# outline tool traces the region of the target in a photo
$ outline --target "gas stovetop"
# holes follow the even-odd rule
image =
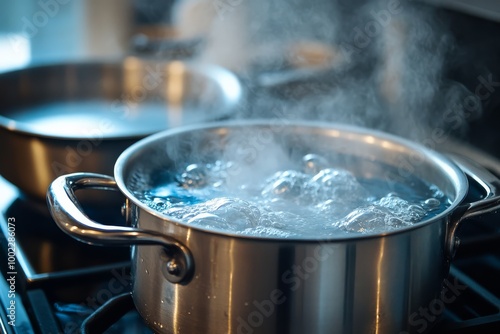
[[[0,245],[2,256],[0,266],[3,277],[0,281],[0,298],[3,312],[0,312],[0,328],[3,333],[79,333],[83,322],[87,333],[151,333],[135,310],[130,296],[131,282],[129,256],[130,248],[111,248],[86,245],[74,240],[60,231],[50,217],[45,203],[26,199],[10,184],[0,177],[1,209],[0,223],[1,231]],[[493,216],[488,219],[464,224],[460,234],[462,241],[451,268],[450,275],[445,284],[446,290],[440,301],[421,308],[412,320],[417,329],[423,331],[432,325],[432,333],[500,333],[500,242],[500,219]],[[93,219],[119,225],[123,222],[119,206],[107,210],[85,209]],[[475,151],[475,158],[495,172],[497,161]],[[471,189],[469,197],[479,196],[475,189]]]

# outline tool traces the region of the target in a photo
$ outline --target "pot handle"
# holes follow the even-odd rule
[[[460,243],[460,239],[457,236],[457,231],[463,221],[472,218],[500,210],[500,180],[483,167],[471,160],[462,156],[455,154],[447,154],[461,170],[478,184],[485,192],[484,197],[477,201],[470,203],[462,203],[453,213],[451,219],[448,237],[448,249],[450,260],[455,254],[456,250]]]
[[[74,194],[75,190],[90,188],[95,189],[118,191],[118,187],[113,177],[92,173],[74,173],[59,177],[51,183],[47,192],[47,200],[50,212],[57,225],[66,233],[77,240],[90,244],[123,246],[138,245],[159,245],[164,247],[166,255],[161,257],[165,262],[163,274],[171,283],[185,283],[190,277],[193,271],[194,263],[191,253],[187,247],[173,238],[159,232],[130,227],[103,225],[92,220],[84,214]]]

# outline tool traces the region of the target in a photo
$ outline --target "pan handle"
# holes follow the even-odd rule
[[[191,253],[187,247],[173,238],[158,232],[131,227],[103,225],[92,220],[83,212],[74,194],[75,190],[86,188],[119,191],[118,187],[113,177],[92,173],[74,173],[61,176],[52,182],[47,192],[47,200],[50,212],[57,225],[66,233],[76,239],[88,244],[125,246],[134,245],[159,245],[164,247],[166,256],[164,257],[165,265],[164,275],[171,283],[185,283],[190,277],[193,271],[194,263]]]
[[[462,171],[472,179],[483,189],[485,193],[484,197],[477,201],[470,203],[463,203],[453,212],[450,223],[447,243],[448,245],[449,259],[453,258],[460,243],[460,240],[457,236],[457,231],[463,221],[500,210],[500,180],[483,167],[468,158],[455,154],[447,154]]]

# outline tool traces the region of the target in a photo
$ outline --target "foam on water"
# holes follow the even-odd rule
[[[430,185],[419,195],[411,187],[378,180],[359,180],[348,171],[331,167],[326,158],[313,154],[306,154],[298,164],[298,168],[278,171],[259,183],[244,182],[236,185],[229,182],[234,165],[231,161],[217,161],[206,164],[191,164],[164,183],[136,195],[142,201],[155,210],[188,224],[208,229],[254,236],[278,238],[321,238],[360,233],[381,233],[412,225],[442,211],[450,202],[436,186]]]

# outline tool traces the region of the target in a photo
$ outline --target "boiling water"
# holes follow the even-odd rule
[[[451,203],[436,186],[426,185],[416,192],[410,181],[408,185],[384,180],[358,179],[346,170],[332,168],[325,159],[317,155],[309,154],[302,159],[301,168],[279,171],[258,183],[242,182],[235,184],[231,181],[234,175],[242,172],[230,161],[217,161],[207,164],[193,164],[146,191],[137,192],[135,195],[150,207],[168,216],[176,218],[185,223],[208,229],[219,230],[253,236],[289,238],[325,238],[352,234],[381,233],[412,225],[443,211]]]

